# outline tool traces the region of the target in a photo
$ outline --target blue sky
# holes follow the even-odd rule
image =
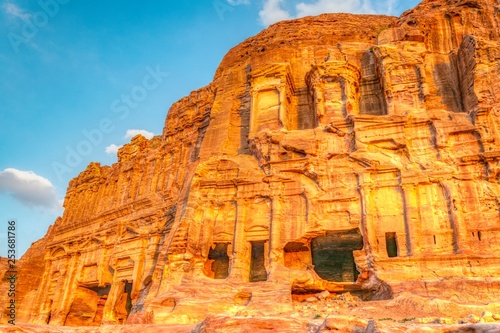
[[[147,136],[161,134],[166,114],[170,105],[190,92],[209,83],[221,59],[229,49],[276,21],[327,12],[379,13],[397,15],[416,5],[419,1],[381,0],[222,0],[188,1],[151,0],[147,1],[91,0],[0,0],[0,243],[0,255],[5,256],[7,223],[8,219],[16,219],[18,253],[22,254],[35,241],[43,236],[56,217],[62,214],[61,204],[69,182],[93,160],[108,165],[116,162],[116,150],[138,132]]]

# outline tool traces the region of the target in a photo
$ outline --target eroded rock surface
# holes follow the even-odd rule
[[[33,296],[27,320],[33,323],[54,325],[149,324],[195,324],[216,313],[228,316],[269,316],[294,310],[292,300],[327,290],[332,293],[350,292],[365,300],[388,299],[408,291],[418,295],[448,298],[461,303],[488,302],[500,299],[500,132],[500,4],[495,0],[426,1],[399,17],[331,14],[278,23],[233,48],[224,58],[212,83],[174,104],[167,115],[163,134],[148,141],[139,135],[118,152],[118,163],[108,167],[93,163],[69,184],[63,217],[56,221],[46,245],[42,280],[27,291]],[[304,329],[304,322],[287,321],[291,331]]]

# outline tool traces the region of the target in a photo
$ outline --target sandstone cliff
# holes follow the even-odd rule
[[[10,283],[4,282],[10,271],[15,271],[17,278],[15,295],[14,299],[17,305],[16,312],[16,322],[28,322],[30,318],[32,309],[33,301],[37,294],[45,266],[45,262],[44,258],[46,254],[46,248],[52,238],[52,232],[53,228],[49,227],[46,235],[41,239],[36,242],[32,243],[30,247],[20,260],[17,260],[13,269],[9,267],[7,258],[0,257],[0,277],[2,281],[0,284],[0,304],[6,304],[10,301],[9,292]],[[9,316],[9,309],[3,307],[0,316],[0,323],[6,323],[11,319]]]
[[[348,290],[366,300],[387,299],[409,290],[424,296],[454,297],[464,302],[498,300],[500,296],[500,120],[500,3],[495,0],[427,0],[400,17],[330,14],[277,23],[229,51],[217,70],[212,83],[174,104],[168,113],[162,135],[149,140],[138,135],[118,152],[118,163],[108,167],[93,163],[68,185],[64,214],[54,225],[46,247],[42,280],[32,285],[31,295],[36,295],[26,318],[29,322],[57,325],[99,325],[105,323],[197,323],[210,314],[277,313],[290,310],[293,298],[326,290],[339,293]]]

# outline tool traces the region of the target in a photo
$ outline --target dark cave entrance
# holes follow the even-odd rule
[[[267,272],[265,266],[265,241],[256,241],[251,243],[251,257],[250,272],[250,276],[249,280],[252,282],[267,281]]]
[[[386,248],[388,256],[389,257],[397,257],[398,255],[398,251],[396,233],[394,232],[389,232],[385,234],[386,242]],[[436,242],[435,236],[434,235],[434,245]]]
[[[334,232],[329,232],[325,235],[314,238],[311,243],[312,257],[312,261],[316,272],[322,279],[334,282],[355,282],[359,274],[356,267],[354,259],[353,251],[363,249],[363,240],[359,230],[355,230]]]
[[[208,259],[205,265],[205,275],[206,275],[215,279],[226,279],[229,274],[229,257],[227,253],[229,243],[215,243],[210,249],[208,256]]]

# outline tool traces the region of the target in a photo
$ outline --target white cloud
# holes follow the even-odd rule
[[[262,10],[259,13],[260,22],[265,26],[283,20],[317,15],[325,13],[337,13],[341,12],[346,13],[369,14],[379,14],[394,15],[397,4],[403,0],[385,0],[381,1],[373,0],[312,0],[299,2],[292,0],[265,0]],[[290,11],[284,8],[290,8]]]
[[[292,18],[289,12],[281,8],[281,4],[285,1],[283,0],[267,0],[264,2],[263,9],[259,13],[259,18],[261,23],[266,26],[282,20],[287,20]]]
[[[150,132],[146,130],[129,129],[126,133],[125,138],[132,138],[137,135],[140,134],[145,137],[145,138],[150,139],[154,137],[154,133]]]
[[[105,152],[108,154],[117,154],[118,150],[123,146],[118,146],[114,144],[112,144],[110,145],[105,148]]]
[[[5,13],[12,17],[21,19],[26,21],[27,20],[31,17],[31,14],[25,13],[24,10],[14,3],[10,2],[6,2],[2,7],[3,8]]]
[[[10,195],[23,204],[30,207],[39,207],[49,209],[54,209],[58,210],[62,208],[61,201],[57,200],[56,190],[52,183],[47,179],[38,175],[32,171],[23,171],[12,168],[8,168],[3,171],[0,171],[0,193],[5,193]]]

